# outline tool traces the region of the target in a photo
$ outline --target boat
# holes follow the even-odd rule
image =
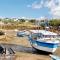
[[[4,50],[4,49],[0,44],[0,54],[2,54]]]
[[[22,37],[25,36],[29,36],[30,32],[29,34],[29,31],[25,30],[21,31],[19,31],[17,32],[17,36],[21,37],[22,35]]]
[[[30,30],[30,34],[31,33],[28,37],[32,47],[38,50],[45,51],[45,52],[54,53],[58,47],[59,42],[57,38],[57,34],[56,33],[44,30]]]
[[[51,59],[54,60],[60,60],[60,57],[55,55],[52,55],[50,54]]]
[[[58,35],[59,42],[60,42],[60,33]],[[58,47],[60,47],[60,43],[58,45]]]
[[[23,31],[18,31],[17,34],[17,36],[21,37],[25,36],[25,32]]]

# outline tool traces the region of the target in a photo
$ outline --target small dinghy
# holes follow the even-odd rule
[[[60,60],[60,57],[55,55],[50,55],[51,59],[54,60]]]
[[[17,34],[17,36],[21,37],[25,36],[25,32],[23,31],[18,31]]]
[[[30,32],[29,34],[29,31],[23,30],[24,31],[19,31],[17,32],[17,36],[21,37],[25,36],[29,36]]]

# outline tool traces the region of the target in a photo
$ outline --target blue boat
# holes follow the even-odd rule
[[[25,36],[29,36],[30,32],[29,34],[29,31],[23,30],[24,31],[19,31],[17,32],[17,36],[21,37],[22,35],[22,37]]]
[[[59,42],[57,38],[57,34],[49,31],[43,30],[30,30],[31,34],[29,36],[29,40],[31,44],[32,47],[39,50],[45,51],[51,53],[55,52],[58,47]]]
[[[18,31],[17,34],[17,36],[21,37],[25,36],[25,32],[23,31]]]

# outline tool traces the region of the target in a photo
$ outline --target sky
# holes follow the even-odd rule
[[[60,0],[0,0],[0,17],[14,18],[34,18],[41,19],[46,17],[49,18],[60,18]]]

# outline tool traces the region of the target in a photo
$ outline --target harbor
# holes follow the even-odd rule
[[[43,51],[38,52],[32,48],[32,47],[29,41],[27,36],[22,37],[18,37],[16,31],[12,30],[5,30],[3,31],[7,33],[6,34],[9,36],[7,37],[6,35],[5,39],[1,40],[0,43],[2,46],[8,49],[8,48],[12,48],[12,49],[15,53],[15,55],[14,60],[28,60],[26,59],[31,60],[51,60],[51,58],[48,53],[42,52]],[[57,48],[56,52],[53,53],[53,55],[55,55],[60,56],[60,52],[59,54],[60,50],[60,48]]]
[[[0,0],[0,60],[60,60],[60,0]]]

